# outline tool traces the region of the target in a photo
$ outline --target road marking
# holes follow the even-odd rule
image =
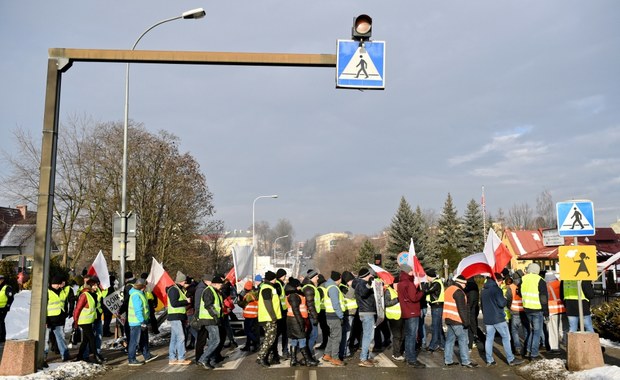
[[[374,366],[377,367],[396,367],[398,366],[391,361],[384,353],[380,353],[373,358],[379,362]]]
[[[309,380],[317,380],[317,371],[315,370],[310,370],[309,373]]]
[[[232,352],[229,357],[229,360],[223,362],[221,367],[216,367],[215,370],[234,370],[238,368],[240,364],[244,359],[247,356],[246,353],[240,350],[235,350],[237,351]]]
[[[178,372],[182,372],[186,370],[189,366],[190,365],[169,365],[158,371],[161,372],[169,373]]]

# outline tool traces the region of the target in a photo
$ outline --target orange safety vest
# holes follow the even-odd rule
[[[549,297],[548,306],[550,315],[560,314],[566,312],[565,306],[560,298],[560,280],[555,280],[547,283],[547,288]]]
[[[449,319],[461,324],[463,324],[454,298],[455,291],[463,291],[454,284],[446,289],[444,296],[444,305],[443,310],[442,319]],[[464,293],[465,298],[465,302],[467,302],[467,298]]]
[[[242,314],[244,318],[257,318],[258,316],[258,300],[251,292],[250,294],[253,300],[247,303],[247,304],[243,310]]]
[[[522,298],[521,296],[517,294],[517,285],[513,283],[513,284],[509,285],[510,290],[512,295],[512,301],[510,306],[510,310],[513,312],[520,312],[524,311]]]
[[[299,306],[300,312],[302,318],[308,318],[308,310],[306,302],[306,298],[303,296],[299,295],[300,299],[301,297],[301,302]],[[287,315],[289,317],[294,317],[294,314],[291,306],[289,302],[289,296],[286,297]]]

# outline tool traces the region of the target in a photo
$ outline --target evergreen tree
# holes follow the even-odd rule
[[[443,267],[442,254],[441,250],[438,246],[437,241],[437,237],[436,228],[433,226],[428,226],[425,242],[424,259],[424,263],[422,263],[425,269],[431,268],[435,269],[439,273],[443,273]]]
[[[449,192],[438,222],[437,245],[442,255],[442,259],[448,259],[451,269],[457,268],[451,263],[455,260],[460,261],[462,255],[459,250],[461,237],[461,233],[459,223],[459,219],[450,194]]]
[[[475,253],[481,252],[484,246],[484,239],[486,235],[483,225],[482,211],[478,203],[473,198],[468,204],[463,219],[461,245],[461,249],[465,256]]]
[[[374,263],[374,257],[376,249],[370,241],[366,239],[360,248],[354,265],[352,270],[357,274],[361,268],[368,267],[368,263]]]
[[[413,215],[412,236],[415,246],[416,255],[422,266],[425,267],[428,265],[427,260],[429,253],[427,247],[427,229],[423,213],[419,205],[418,205]]]
[[[388,230],[388,237],[386,250],[386,254],[383,260],[383,265],[386,270],[394,270],[398,267],[397,260],[398,254],[404,251],[408,251],[411,238],[414,238],[415,232],[415,217],[410,205],[403,196],[401,199],[396,215],[392,219],[391,225]]]

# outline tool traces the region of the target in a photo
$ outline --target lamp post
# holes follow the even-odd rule
[[[275,263],[276,245],[276,244],[279,239],[286,238],[288,237],[288,235],[284,235],[284,236],[277,237],[274,241],[273,246],[273,260]]]
[[[125,277],[125,270],[127,247],[127,220],[128,216],[127,211],[127,172],[128,150],[128,119],[129,97],[129,63],[126,63],[126,70],[125,93],[124,118],[123,141],[122,176],[121,195],[121,234],[120,271],[120,282],[124,287]],[[206,14],[203,8],[199,8],[187,11],[178,16],[162,20],[154,24],[144,31],[138,38],[133,45],[131,50],[134,50],[139,42],[149,31],[162,24],[179,19],[198,19],[203,18]]]
[[[255,205],[257,200],[263,198],[278,198],[278,195],[263,195],[255,198],[253,202],[252,211],[252,251],[254,264],[253,267],[253,278],[255,275],[257,255],[256,251],[257,241],[255,233]]]

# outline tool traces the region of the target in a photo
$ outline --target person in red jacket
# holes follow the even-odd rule
[[[83,355],[88,345],[89,352],[93,355],[93,363],[102,364],[104,360],[97,352],[96,348],[95,335],[93,324],[97,316],[97,281],[91,278],[84,285],[79,296],[73,315],[74,321],[74,329],[82,328],[82,341],[75,361],[79,361],[84,360]]]
[[[424,368],[427,366],[417,360],[416,342],[417,334],[421,312],[420,302],[423,296],[423,292],[414,283],[413,269],[407,264],[400,265],[400,279],[398,287],[398,299],[401,306],[402,319],[404,320],[405,330],[405,358],[408,365],[417,368]]]

